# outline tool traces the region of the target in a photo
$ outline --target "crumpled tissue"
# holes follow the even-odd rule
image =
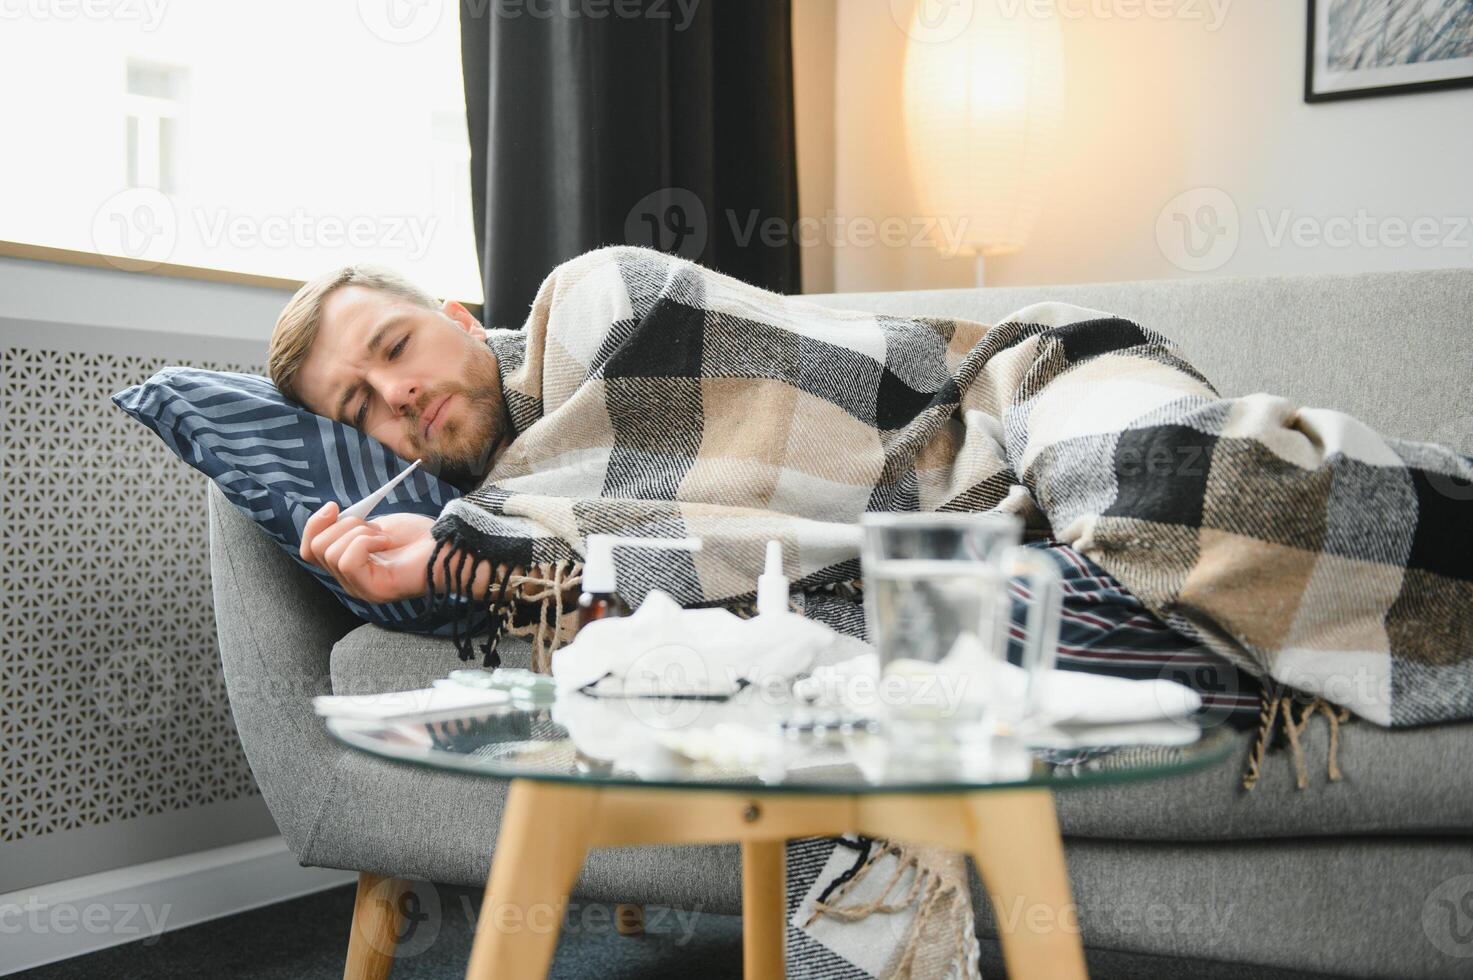
[[[664,697],[730,695],[746,686],[773,683],[787,684],[817,663],[834,661],[833,650],[865,649],[865,645],[794,613],[769,614],[743,619],[722,608],[682,609],[670,595],[654,589],[635,612],[627,617],[596,620],[583,627],[572,642],[555,652],[551,671],[561,693],[597,685],[600,692],[617,691],[625,696]]]

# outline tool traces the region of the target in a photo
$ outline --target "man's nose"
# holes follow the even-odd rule
[[[416,381],[405,379],[387,381],[384,388],[386,401],[396,415],[401,416],[407,414],[413,410],[420,396],[421,388]]]

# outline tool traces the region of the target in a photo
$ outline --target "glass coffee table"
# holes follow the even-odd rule
[[[994,908],[1037,907],[1051,913],[1030,918],[1030,928],[1004,931],[1000,937],[1009,976],[1061,980],[1086,977],[1078,928],[1066,928],[1072,901],[1052,792],[1182,774],[1224,760],[1233,744],[1227,733],[1182,721],[1144,730],[1145,742],[1121,748],[1025,748],[1012,738],[982,738],[961,753],[921,765],[900,759],[872,726],[824,713],[784,710],[734,722],[717,706],[614,702],[574,695],[551,705],[500,706],[435,716],[404,716],[391,720],[327,719],[331,735],[353,748],[396,761],[511,781],[467,973],[472,978],[544,976],[557,943],[557,929],[497,930],[493,907],[562,911],[589,849],[637,845],[739,842],[741,853],[745,977],[783,977],[785,842],[790,839],[851,833],[937,845],[971,855]],[[362,938],[356,911],[348,961]]]

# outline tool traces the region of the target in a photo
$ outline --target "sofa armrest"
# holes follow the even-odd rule
[[[212,483],[208,493],[210,559],[218,641],[226,687],[236,728],[258,786],[286,843],[300,861],[309,854],[322,804],[331,791],[339,759],[346,750],[329,736],[311,706],[314,695],[331,693],[330,659],[333,645],[360,622],[250,520],[236,510]]]

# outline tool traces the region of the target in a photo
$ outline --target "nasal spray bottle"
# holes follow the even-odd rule
[[[701,539],[692,537],[677,539],[621,536],[605,534],[591,534],[587,540],[587,551],[582,577],[582,593],[579,599],[579,631],[589,623],[598,619],[627,616],[631,610],[618,592],[617,576],[612,550],[617,547],[630,547],[698,552],[702,548]]]
[[[757,583],[756,602],[758,615],[780,614],[789,612],[789,580],[783,573],[783,556],[781,543],[775,540],[768,540],[766,548],[766,558],[764,571],[758,578]]]

